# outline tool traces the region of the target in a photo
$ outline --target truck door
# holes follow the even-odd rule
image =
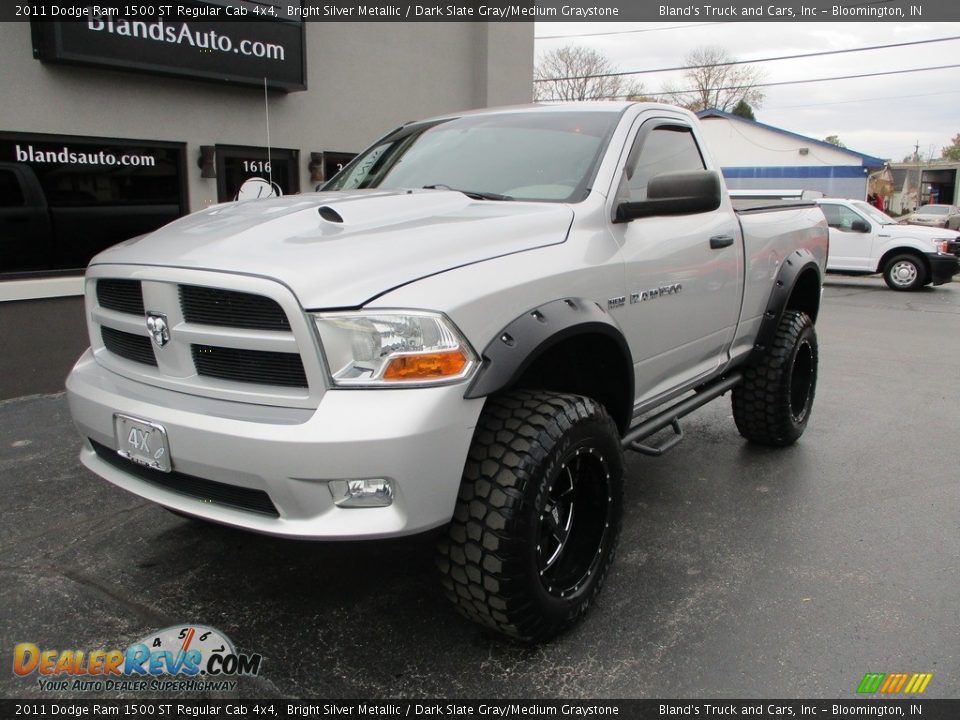
[[[869,272],[876,269],[877,260],[872,257],[875,236],[872,223],[855,211],[843,205],[831,203],[821,203],[820,205],[829,226],[829,241],[828,270],[860,270]]]
[[[648,217],[611,225],[611,231],[621,247],[625,263],[626,296],[622,308],[612,310],[624,330],[634,358],[635,383],[638,403],[650,400],[716,370],[726,358],[736,329],[742,292],[743,252],[740,225],[725,195],[721,208],[708,212],[678,216]],[[707,169],[692,128],[680,120],[650,119],[639,128],[624,165],[620,189],[614,202],[644,200],[649,179],[665,173]]]
[[[26,272],[50,269],[52,242],[47,204],[35,176],[29,168],[7,163],[0,163],[0,272]]]

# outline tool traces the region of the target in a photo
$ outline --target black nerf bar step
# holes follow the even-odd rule
[[[650,417],[628,431],[621,440],[621,446],[626,450],[632,450],[644,455],[658,457],[674,447],[683,439],[683,433],[678,420],[727,392],[741,382],[742,374],[738,372],[720,378],[698,390],[695,395],[685,399]],[[668,426],[672,427],[674,434],[656,446],[642,444],[643,440],[659,432]]]

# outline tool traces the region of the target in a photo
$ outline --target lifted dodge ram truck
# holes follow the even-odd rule
[[[681,417],[730,390],[737,429],[751,442],[784,447],[800,438],[810,418],[819,362],[815,330],[829,241],[823,214],[812,202],[782,202],[734,210],[692,113],[657,104],[600,103],[486,110],[409,123],[388,134],[348,165],[318,193],[214,206],[103,252],[88,267],[85,295],[91,345],[66,381],[71,412],[83,439],[81,462],[102,478],[181,514],[276,536],[330,540],[388,538],[441,528],[436,560],[447,596],[466,617],[526,642],[548,639],[580,619],[597,596],[614,556],[620,526],[624,451],[660,455],[682,438]]]

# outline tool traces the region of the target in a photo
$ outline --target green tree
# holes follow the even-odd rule
[[[732,110],[732,114],[754,121],[756,120],[756,118],[752,108],[746,100],[741,99]]]
[[[834,145],[840,148],[846,148],[847,146],[841,141],[837,135],[829,135],[824,138],[824,142]]]
[[[960,132],[952,138],[952,144],[942,148],[942,158],[946,160],[955,161],[960,161]]]

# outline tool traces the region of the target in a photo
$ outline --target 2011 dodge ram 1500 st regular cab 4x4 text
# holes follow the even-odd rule
[[[334,540],[389,538],[443,527],[436,556],[446,593],[464,615],[503,633],[531,642],[563,631],[587,611],[611,565],[621,521],[623,451],[660,454],[681,438],[680,417],[732,389],[734,421],[743,436],[758,443],[787,446],[802,434],[810,416],[817,374],[816,321],[828,248],[827,225],[815,204],[802,202],[734,211],[691,112],[655,104],[599,103],[477,111],[408,124],[387,134],[316,193],[212,207],[97,255],[87,271],[86,299],[91,345],[67,379],[70,410],[84,440],[81,460],[108,481],[183,514],[277,536]]]

